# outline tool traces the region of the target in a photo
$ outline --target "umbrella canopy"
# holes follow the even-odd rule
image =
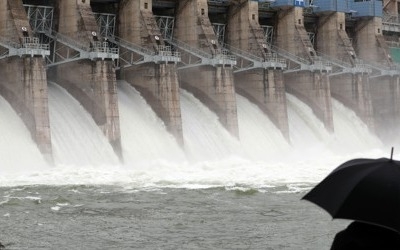
[[[400,161],[396,161],[388,158],[382,158],[378,159],[356,159],[348,161],[344,163],[335,169],[323,180],[302,198],[314,203],[324,209],[334,218],[338,218],[349,219],[364,222],[381,226],[394,230],[400,233]]]

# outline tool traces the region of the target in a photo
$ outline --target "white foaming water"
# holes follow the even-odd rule
[[[239,95],[236,95],[240,142],[247,157],[254,160],[261,160],[270,162],[275,161],[277,157],[282,157],[282,154],[287,154],[290,149],[290,146],[280,131],[262,111],[254,104],[245,98]]]
[[[55,164],[66,165],[81,166],[118,165],[118,159],[113,150],[110,144],[100,129],[95,123],[93,119],[87,111],[71,96],[61,87],[53,83],[49,83],[49,105],[50,121],[53,149],[53,153]]]
[[[311,108],[292,95],[286,93],[288,111],[289,127],[290,136],[292,145],[296,148],[307,148],[312,151],[323,148],[325,143],[330,140],[330,136],[324,127],[323,123],[315,116]]]
[[[218,121],[218,117],[190,94],[182,90],[181,103],[186,157],[172,136],[167,133],[164,125],[135,90],[126,83],[119,83],[119,98],[122,140],[122,144],[125,156],[126,165],[104,166],[59,166],[46,171],[40,171],[33,175],[27,175],[12,179],[0,177],[0,185],[46,184],[51,185],[81,184],[94,185],[120,185],[127,189],[171,187],[200,188],[220,186],[231,187],[259,188],[277,185],[287,185],[290,191],[297,191],[302,188],[302,183],[317,183],[338,165],[344,161],[354,157],[368,157],[372,158],[384,156],[380,150],[369,150],[365,148],[355,153],[338,153],[333,151],[335,142],[342,143],[338,138],[346,138],[347,134],[346,129],[334,136],[327,133],[322,124],[313,114],[311,109],[292,96],[288,95],[289,128],[290,126],[293,146],[286,150],[288,146],[280,132],[260,110],[241,96],[237,96],[239,125],[241,142],[228,133]],[[354,131],[362,131],[364,126],[351,111],[334,103],[335,117],[339,114],[341,118],[334,118],[338,127],[355,126]],[[57,113],[63,113],[62,109],[51,104]],[[364,130],[361,135],[368,141],[368,131]],[[79,127],[75,132],[79,135],[86,132]],[[59,98],[58,102],[66,102]],[[369,141],[367,145],[375,145]]]
[[[291,139],[295,148],[308,148],[309,152],[329,154],[334,153],[341,155],[351,155],[360,152],[373,151],[377,149],[382,148],[382,144],[378,138],[370,133],[367,127],[356,114],[337,101],[332,98],[334,128],[335,132],[332,134],[328,133],[323,124],[313,113],[312,109],[303,103],[293,95],[287,94],[288,106],[289,126]]]
[[[31,136],[29,131],[21,119],[12,108],[8,102],[0,96],[0,172],[0,176],[9,173],[33,171],[37,171],[47,167],[44,157],[41,154]]]
[[[167,132],[164,124],[137,91],[127,83],[123,81],[118,81],[118,95],[120,116],[121,136],[124,159],[126,164],[137,166],[155,161],[180,162],[185,161],[185,155],[172,135]]]
[[[182,118],[185,147],[185,151],[190,159],[198,161],[212,161],[220,159],[228,158],[232,156],[238,156],[242,155],[240,144],[240,142],[230,134],[220,123],[216,114],[212,112],[203,104],[191,94],[184,90],[181,90],[181,100]]]
[[[382,148],[383,146],[381,141],[374,135],[370,133],[368,128],[355,113],[355,112],[347,108],[342,104],[334,99],[332,99],[333,113],[333,117],[335,133],[332,135],[335,139],[335,143],[331,147],[335,152],[342,153],[350,152],[355,153],[372,149],[377,148]],[[345,147],[342,145],[346,145]]]

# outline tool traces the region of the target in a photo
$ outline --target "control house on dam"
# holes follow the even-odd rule
[[[92,117],[112,146],[116,154],[123,160],[117,90],[118,79],[125,81],[135,88],[164,123],[166,128],[181,146],[185,145],[183,133],[179,90],[183,89],[191,93],[218,116],[219,121],[230,134],[240,139],[236,99],[236,94],[241,95],[260,108],[280,131],[285,139],[290,142],[286,93],[291,94],[309,106],[328,132],[334,133],[332,98],[355,112],[371,131],[386,143],[392,143],[399,130],[400,119],[400,33],[399,4],[397,0],[144,0],[5,0],[0,2],[0,76],[0,93],[20,116],[44,156],[52,163],[52,144],[48,102],[48,82],[54,82],[62,87],[78,101]]]

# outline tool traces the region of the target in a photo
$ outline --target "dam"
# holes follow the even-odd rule
[[[56,131],[62,123],[51,122],[57,114],[49,109],[62,99],[59,92],[64,90],[84,108],[100,131],[119,160],[126,158],[123,148],[128,143],[121,130],[127,127],[119,113],[129,111],[129,106],[119,107],[129,102],[138,106],[138,101],[129,100],[134,96],[142,97],[176,142],[179,147],[197,150],[189,142],[194,135],[184,123],[194,119],[183,114],[194,116],[201,113],[189,105],[195,99],[212,113],[202,114],[208,117],[213,115],[224,131],[213,140],[221,138],[241,140],[246,132],[238,125],[246,114],[238,108],[247,105],[254,105],[261,111],[260,115],[267,116],[272,123],[269,130],[277,129],[287,144],[296,143],[296,134],[289,120],[290,106],[299,101],[307,105],[329,135],[337,132],[333,109],[337,102],[354,112],[374,135],[386,143],[394,143],[400,120],[400,66],[400,25],[397,0],[370,1],[350,0],[286,0],[264,1],[238,0],[53,0],[5,0],[0,4],[1,18],[0,23],[1,71],[0,94],[20,117],[40,151],[50,163],[58,156]],[[238,150],[233,146],[223,150]],[[69,110],[65,106],[56,110]]]

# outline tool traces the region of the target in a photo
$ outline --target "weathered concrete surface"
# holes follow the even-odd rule
[[[0,74],[2,78],[0,82],[0,94],[7,100],[20,116],[29,130],[33,139],[37,144],[39,149],[49,163],[53,162],[52,155],[51,136],[50,129],[48,105],[48,95],[46,70],[44,66],[44,59],[40,57],[12,57],[0,61]],[[27,27],[27,36],[32,37],[32,32],[21,0],[5,0],[0,2],[0,36],[18,44],[22,44],[23,34],[22,27]]]
[[[398,1],[388,0],[383,0],[383,10],[388,13],[392,15],[397,15],[398,13]]]
[[[331,132],[334,130],[329,78],[326,72],[320,71],[302,71],[300,72],[288,73],[284,74],[284,79],[286,90],[299,98],[310,106],[315,114],[323,123],[326,129]],[[299,7],[291,7],[287,9],[279,12],[277,26],[277,43],[279,47],[295,55],[313,62],[316,55],[316,53],[310,41],[307,33],[304,27],[303,9]]]
[[[371,79],[371,83],[370,85],[372,96],[372,104],[374,108],[374,117],[376,128],[376,132],[379,137],[385,143],[390,144],[397,143],[399,137],[398,133],[399,129],[398,129],[400,122],[400,104],[399,100],[400,92],[400,82],[398,77],[381,77],[378,79]]]
[[[206,105],[218,115],[220,121],[227,130],[234,136],[239,137],[235,91],[232,68],[223,66],[207,66],[209,65],[181,70],[179,74],[181,86],[191,92]],[[207,0],[185,0],[179,2],[175,12],[175,30],[174,34],[175,38],[193,47],[201,50],[212,55],[218,54],[221,49],[217,42],[217,38],[215,34],[211,23],[208,17],[208,7]]]
[[[256,69],[235,74],[235,82],[236,92],[244,96],[257,105],[267,115],[288,141],[290,140],[289,135],[288,119],[286,101],[285,88],[283,78],[283,73],[281,69]],[[271,52],[266,43],[264,32],[258,21],[258,2],[250,1],[245,0],[231,6],[228,15],[227,43],[232,46],[257,56],[265,60]]]
[[[330,88],[332,97],[338,100],[351,109],[355,111],[360,118],[366,123],[370,131],[374,132],[375,128],[373,116],[373,112],[368,74],[359,73],[355,74],[343,74],[330,77]],[[319,18],[317,38],[317,50],[331,57],[347,63],[351,67],[355,67],[357,63],[356,53],[348,36],[345,30],[345,13],[336,12]]]
[[[360,20],[356,25],[354,32],[355,32],[355,38],[356,46],[355,48],[357,53],[360,58],[368,62],[374,63],[378,65],[384,65],[389,66],[393,63],[389,53],[389,49],[387,44],[382,34],[382,18],[375,17],[373,18]]]
[[[370,78],[370,85],[372,101],[372,105],[374,108],[374,120],[378,136],[385,142],[391,142],[395,136],[400,119],[400,109],[399,104],[400,100],[399,83],[399,76],[381,76],[381,77]],[[375,65],[389,67],[393,65],[393,63],[389,53],[389,49],[382,34],[382,18],[370,18],[358,22],[355,28],[356,51],[360,58]]]
[[[178,76],[175,64],[165,64],[147,63],[137,66],[121,69],[121,78],[127,81],[141,93],[156,113],[164,122],[169,132],[174,135],[179,144],[183,145],[183,138],[181,112],[180,105]],[[160,46],[165,45],[155,19],[152,12],[152,1],[148,0],[124,0],[120,2],[119,13],[119,36],[123,39],[153,51],[158,52]],[[155,39],[157,35],[159,40]]]
[[[70,94],[74,96],[91,115],[96,123],[101,129],[109,141],[117,155],[122,159],[118,105],[116,85],[116,78],[114,64],[112,61],[99,61],[81,60],[81,61],[64,64],[57,66],[56,75],[54,81],[65,88]],[[93,31],[99,34],[96,21],[90,7],[90,0],[83,1],[79,0],[61,0],[56,2],[56,22],[58,22],[58,32],[75,39],[89,48],[94,42]],[[97,39],[103,39],[98,35]]]

